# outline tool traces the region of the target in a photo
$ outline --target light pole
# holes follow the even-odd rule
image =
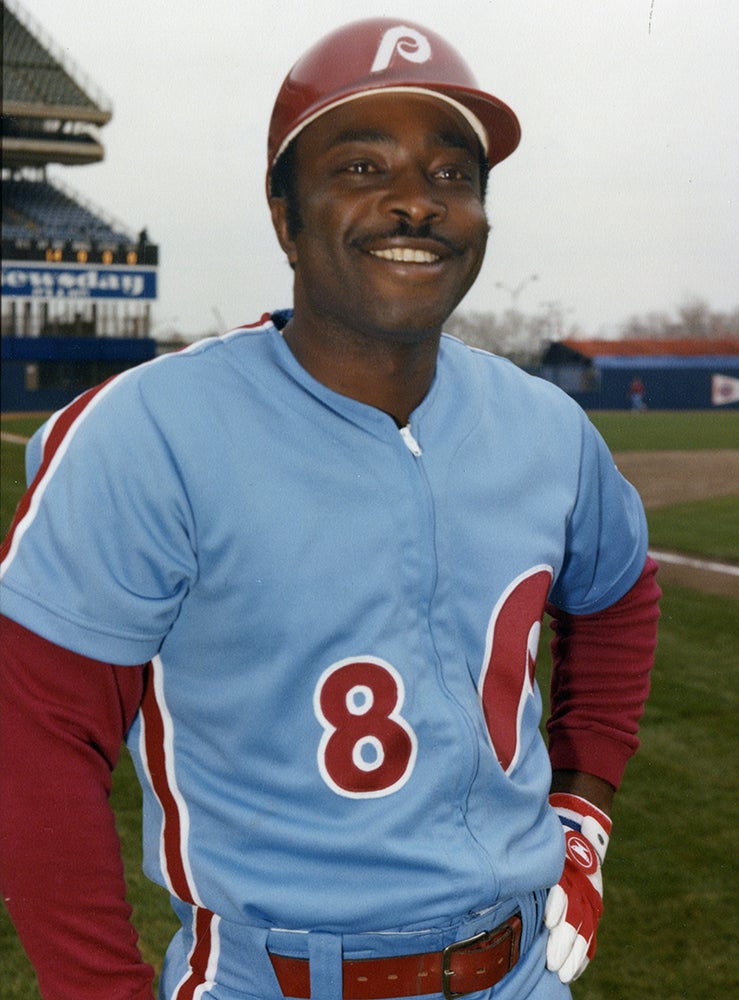
[[[516,311],[518,299],[521,293],[527,286],[530,283],[537,280],[539,276],[536,274],[532,274],[519,283],[518,285],[512,288],[503,282],[497,282],[495,287],[508,291],[511,296],[512,306],[512,311]]]
[[[517,306],[519,297],[525,288],[531,283],[538,280],[538,274],[533,274],[523,279],[516,287],[511,287],[502,282],[496,282],[495,287],[508,291],[511,297],[511,316],[514,342],[517,343],[520,337],[522,322],[522,318]]]

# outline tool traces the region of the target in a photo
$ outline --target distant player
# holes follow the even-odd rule
[[[631,382],[629,386],[629,397],[631,409],[636,412],[643,412],[646,408],[646,391],[641,378],[635,377]]]
[[[506,104],[480,90],[466,65],[446,41],[421,26],[381,18],[349,25],[324,38],[293,67],[277,97],[269,133],[268,194],[277,238],[294,272],[294,307],[126,373],[86,393],[50,421],[28,449],[30,487],[3,548],[4,667],[1,681],[3,895],[47,997],[62,1000],[151,998],[152,971],[140,958],[125,902],[121,860],[107,793],[122,738],[127,738],[143,788],[145,872],[168,889],[182,926],[165,955],[160,997],[264,1000],[475,996],[476,1000],[561,999],[594,954],[613,791],[637,742],[654,649],[658,596],[641,503],[580,408],[556,388],[442,334],[442,326],[479,274],[489,229],[484,204],[488,171],[519,144],[519,122]],[[555,618],[554,673],[548,748],[538,732],[543,703],[533,675],[544,610]]]

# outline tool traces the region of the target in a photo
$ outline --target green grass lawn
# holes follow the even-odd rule
[[[723,496],[700,501],[682,503],[647,511],[650,543],[654,548],[668,549],[730,561],[739,562],[739,494],[732,496]]]
[[[690,450],[739,448],[739,411],[735,410],[720,411],[652,411],[644,413],[633,413],[625,411],[598,411],[588,414],[613,451],[648,450]]]
[[[614,832],[605,869],[606,904],[597,958],[572,990],[576,1000],[717,1000],[739,995],[735,937],[737,895],[735,838],[739,822],[736,791],[737,627],[739,601],[704,595],[688,589],[665,585],[658,652],[642,735],[642,750],[630,764],[614,811]],[[157,966],[175,925],[165,894],[141,875],[140,791],[126,751],[115,773],[113,801],[125,858],[130,895],[145,957]],[[613,450],[738,447],[739,413],[671,414],[595,414],[595,420]],[[736,559],[737,502],[730,497],[650,511],[652,542],[656,546]],[[36,1000],[35,980],[4,911],[0,915],[0,966],[3,970],[2,997],[11,1000]],[[2,444],[2,531],[6,531],[22,482],[22,447]],[[545,691],[550,668],[545,639],[537,672]],[[37,421],[22,425],[3,419],[2,428],[28,434]]]
[[[3,416],[0,420],[0,425],[3,429],[11,432],[16,435],[30,437],[34,432],[44,421],[45,417],[36,415],[22,415],[9,417]]]

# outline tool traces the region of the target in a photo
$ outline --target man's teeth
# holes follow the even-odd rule
[[[392,248],[383,250],[373,250],[369,252],[375,256],[383,259],[395,262],[427,264],[433,263],[439,260],[439,256],[430,252],[422,250],[410,248]]]

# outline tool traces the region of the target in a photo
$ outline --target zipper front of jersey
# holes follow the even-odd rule
[[[448,675],[449,665],[446,666],[435,636],[435,605],[438,601],[439,559],[437,548],[437,503],[423,450],[410,422],[399,430],[402,441],[413,458],[414,490],[418,507],[419,543],[427,575],[423,581],[424,585],[418,594],[418,618],[419,634],[428,659],[429,668],[434,671],[439,692],[449,707],[443,714],[447,724],[461,729],[455,742],[453,765],[449,772],[449,800],[456,815],[455,825],[464,830],[463,840],[469,862],[477,868],[480,884],[497,885],[497,876],[489,853],[467,823],[465,806],[479,768],[479,734],[469,713],[469,708],[453,689],[456,685]],[[458,783],[455,792],[451,772],[458,767]],[[438,802],[437,815],[441,818],[443,810]],[[446,839],[453,835],[451,829],[444,834]]]
[[[421,448],[414,436],[412,430],[410,422],[400,429],[399,433],[404,443],[413,456],[417,458],[421,457],[423,453]]]

